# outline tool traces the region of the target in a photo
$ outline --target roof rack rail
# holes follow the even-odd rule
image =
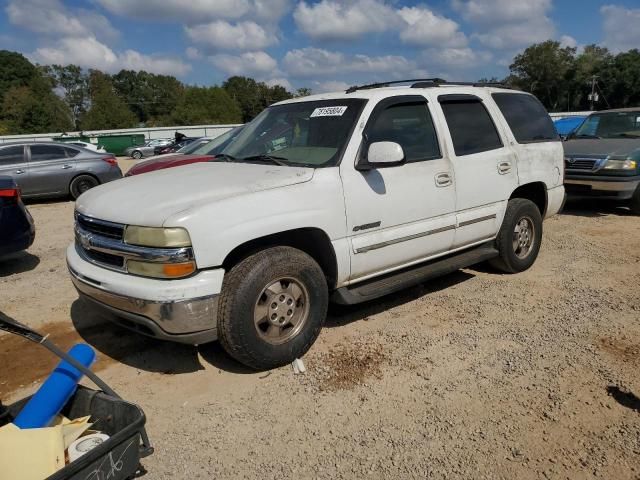
[[[416,79],[400,80],[376,83],[358,86],[352,86],[347,89],[345,93],[352,93],[358,90],[370,89],[386,87],[392,85],[407,83],[412,83],[411,88],[424,88],[437,87],[441,85],[467,86],[482,87],[492,87],[513,88],[502,82],[463,82],[449,81],[439,78],[426,78],[424,79]]]

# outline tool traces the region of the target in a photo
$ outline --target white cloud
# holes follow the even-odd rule
[[[331,92],[344,91],[350,87],[351,85],[347,83],[339,81],[335,81],[317,82],[317,81],[313,83],[313,93],[322,93]]]
[[[562,47],[578,48],[578,43],[576,39],[568,35],[562,35],[559,40]]]
[[[263,77],[274,75],[277,71],[277,61],[265,52],[258,51],[256,52],[246,52],[238,56],[224,54],[220,54],[209,57],[210,61],[218,68],[230,76],[237,75],[249,76],[256,75]]]
[[[415,71],[415,64],[402,56],[396,56],[390,55],[373,57],[361,54],[347,55],[340,52],[331,51],[310,47],[297,49],[287,52],[283,59],[283,66],[288,73],[297,77],[312,77],[332,75],[343,75],[351,73],[385,73],[395,77]]]
[[[59,37],[81,37],[94,36],[101,39],[112,40],[118,37],[119,33],[111,24],[107,18],[93,11],[82,9],[67,9],[59,0],[14,0],[9,3],[5,9],[8,18],[11,23],[24,29],[43,35]]]
[[[475,51],[470,48],[466,47],[464,48],[431,48],[424,51],[422,57],[424,63],[431,67],[443,68],[460,69],[472,68],[491,61],[492,57],[491,53],[486,51]]]
[[[552,6],[552,0],[453,0],[454,8],[459,11],[464,19],[475,27],[476,31],[472,36],[485,46],[493,49],[516,50],[522,47],[554,37],[555,33],[555,26],[547,14]]]
[[[309,37],[320,40],[347,40],[357,38],[365,33],[382,32],[398,25],[399,20],[395,10],[382,2],[377,0],[356,0],[348,2],[340,2],[332,0],[321,0],[318,4],[307,4],[304,0],[298,4],[293,14],[297,27]]]
[[[135,18],[145,20],[168,21],[195,24],[222,19],[235,19],[246,18],[275,23],[290,10],[291,0],[148,0],[94,0],[110,12],[124,17]]]
[[[442,47],[451,47],[458,48],[467,46],[467,40],[465,35],[459,31],[459,25],[454,21],[444,17],[434,14],[431,10],[421,7],[405,7],[397,11],[401,18],[405,21],[407,25],[400,33],[400,37],[403,42],[416,45],[436,45]]]
[[[640,8],[632,9],[614,5],[606,5],[600,8],[600,12],[603,18],[604,44],[615,52],[624,51],[636,48],[640,49],[640,30],[638,27],[640,24]]]
[[[190,23],[206,21],[221,18],[240,18],[250,10],[250,2],[246,0],[192,0],[188,1],[180,0],[96,0],[99,4],[112,13],[126,17],[132,17],[144,20],[165,20]]]
[[[190,59],[191,60],[200,60],[202,57],[202,53],[196,48],[191,46],[186,48],[185,53],[186,57]]]
[[[278,85],[284,87],[287,91],[292,92],[295,90],[291,84],[288,79],[282,77],[278,78],[272,78],[263,82],[272,87]]]
[[[249,50],[261,50],[277,42],[277,38],[255,22],[249,21],[240,22],[234,25],[225,21],[218,20],[214,22],[194,26],[185,28],[187,35],[193,42],[205,46],[208,50],[226,49]]]
[[[180,60],[168,57],[146,55],[133,50],[127,50],[119,54],[93,37],[84,38],[63,38],[52,46],[39,48],[29,56],[32,60],[45,64],[75,64],[85,68],[93,68],[112,73],[122,69],[143,70],[154,73],[181,76],[189,72],[191,67]]]

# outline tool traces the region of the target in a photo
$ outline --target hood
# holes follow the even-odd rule
[[[131,168],[127,173],[127,175],[135,175],[148,172],[199,162],[204,162],[213,159],[214,157],[210,155],[192,155],[172,154],[168,154],[138,163]]]
[[[572,139],[564,142],[564,147],[565,155],[570,156],[583,155],[604,158],[608,156],[628,156],[640,150],[640,139],[619,138],[613,139]]]
[[[162,226],[168,217],[202,205],[236,196],[307,182],[313,178],[314,170],[310,168],[288,167],[246,163],[209,162],[188,165],[177,169],[166,169],[111,182],[92,189],[80,196],[76,202],[76,209],[83,214],[100,219],[119,223],[146,226]]]

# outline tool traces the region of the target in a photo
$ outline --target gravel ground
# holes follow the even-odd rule
[[[143,461],[150,479],[198,478],[313,478],[636,479],[640,478],[640,309],[640,251],[635,244],[640,236],[640,219],[617,207],[570,206],[566,213],[546,221],[541,257],[531,270],[515,276],[500,275],[483,266],[463,270],[399,294],[356,307],[332,307],[327,324],[317,343],[304,358],[308,373],[295,376],[290,367],[255,374],[229,359],[215,343],[197,348],[154,341],[118,328],[91,307],[79,302],[65,271],[64,249],[72,237],[72,202],[30,204],[39,233],[30,254],[0,265],[0,311],[49,333],[56,342],[66,346],[81,338],[99,350],[101,376],[126,398],[143,406],[157,453]],[[0,397],[9,400],[26,396],[54,363],[47,354],[19,339],[0,335]]]

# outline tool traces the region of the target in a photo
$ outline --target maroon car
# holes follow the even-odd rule
[[[190,154],[179,154],[167,156],[160,158],[150,159],[136,164],[127,172],[125,176],[129,176],[136,175],[158,170],[196,163],[212,161],[230,142],[234,140],[244,127],[240,126],[232,129],[201,146]]]

